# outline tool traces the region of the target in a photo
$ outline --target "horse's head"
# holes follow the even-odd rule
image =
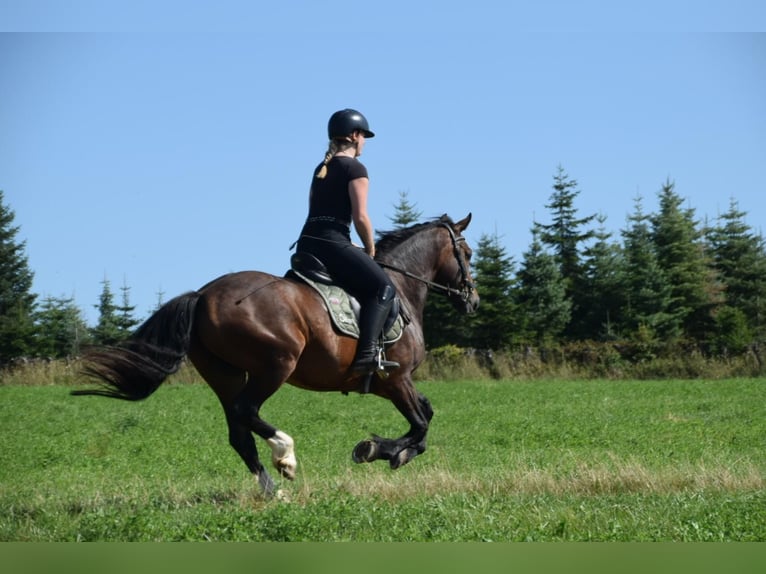
[[[456,223],[445,214],[438,219],[384,233],[377,244],[378,261],[383,267],[415,280],[447,295],[458,310],[468,313],[475,311],[479,304],[479,299],[470,270],[470,262],[472,251],[462,234],[471,220],[471,215]]]
[[[443,234],[447,236],[437,264],[437,274],[434,281],[448,286],[447,296],[456,308],[461,312],[472,313],[478,308],[480,299],[471,273],[470,262],[473,252],[462,233],[468,226],[473,215],[470,213],[463,219],[453,224],[448,217],[443,216],[440,221],[440,227],[444,229]]]

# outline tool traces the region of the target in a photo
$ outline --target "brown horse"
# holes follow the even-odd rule
[[[224,275],[196,291],[175,297],[155,312],[128,340],[118,346],[93,349],[85,355],[85,373],[101,382],[100,388],[72,391],[76,395],[91,394],[130,400],[146,399],[187,357],[217,395],[224,409],[229,430],[229,441],[268,495],[274,494],[274,484],[259,458],[253,433],[264,439],[272,450],[272,462],[281,475],[293,480],[297,463],[292,438],[259,417],[260,406],[286,382],[303,389],[321,391],[362,392],[364,382],[349,375],[348,369],[355,352],[356,338],[340,334],[333,326],[322,298],[305,283],[288,275],[280,277],[260,272],[250,271]],[[433,412],[428,399],[414,389],[412,374],[425,357],[422,317],[428,290],[433,287],[445,293],[459,309],[470,314],[480,303],[470,272],[471,250],[461,235],[471,221],[471,214],[455,224],[448,216],[384,234],[377,244],[377,260],[390,273],[396,287],[406,325],[400,338],[386,350],[387,357],[401,365],[389,374],[375,374],[364,389],[390,400],[411,425],[408,432],[396,440],[374,436],[357,444],[353,452],[354,462],[389,461],[391,468],[398,468],[426,450],[426,435]]]

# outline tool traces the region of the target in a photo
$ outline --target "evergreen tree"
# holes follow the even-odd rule
[[[81,346],[89,342],[88,329],[80,310],[75,304],[73,298],[61,298],[47,297],[43,302],[41,309],[37,314],[37,322],[39,326],[39,334],[37,344],[37,352],[38,356],[53,358],[64,358],[79,355]]]
[[[752,344],[754,335],[744,311],[724,304],[715,314],[715,331],[711,339],[711,346],[714,353],[721,356],[727,356],[741,354]]]
[[[621,246],[611,239],[612,235],[605,228],[606,217],[601,215],[596,218],[600,225],[593,235],[595,240],[592,246],[584,250],[584,262],[583,279],[584,283],[583,300],[584,313],[580,331],[584,338],[596,340],[612,340],[618,337],[622,310],[625,306],[624,285],[624,258]]]
[[[500,350],[509,347],[518,331],[518,321],[512,293],[514,283],[512,259],[507,255],[497,236],[482,235],[477,245],[474,269],[474,278],[481,297],[481,305],[471,317],[471,346],[482,349]]]
[[[524,319],[524,334],[539,346],[553,342],[561,335],[571,316],[571,301],[567,298],[565,284],[554,256],[546,252],[538,236],[537,226],[532,229],[533,239],[529,249],[523,255],[523,260],[518,274],[519,288],[518,297],[520,314]]]
[[[130,296],[129,298],[130,287],[124,282],[120,289],[122,294],[122,304],[116,307],[116,325],[120,336],[120,340],[124,340],[131,334],[133,329],[141,322],[134,317],[135,306],[130,304]]]
[[[156,294],[157,296],[157,300],[156,305],[153,311],[156,311],[160,309],[163,305],[165,301],[164,298],[166,293],[162,290],[161,286]]]
[[[719,217],[716,226],[708,230],[707,236],[714,265],[724,285],[726,305],[741,311],[753,336],[762,341],[766,336],[766,249],[763,237],[755,234],[745,221],[747,213],[739,209],[738,203],[732,198],[728,211]]]
[[[565,288],[566,297],[571,301],[571,323],[566,331],[569,336],[582,336],[584,317],[587,311],[584,300],[585,296],[583,272],[581,258],[581,245],[593,237],[593,230],[582,230],[597,216],[593,215],[579,218],[574,203],[579,193],[577,181],[569,177],[562,167],[558,165],[557,172],[554,176],[553,192],[546,207],[551,211],[552,221],[549,225],[536,223],[539,230],[541,243],[553,250]]]
[[[670,286],[670,302],[667,309],[670,321],[688,337],[700,341],[705,340],[712,327],[712,311],[717,302],[714,275],[710,269],[698,225],[694,218],[694,209],[682,209],[683,199],[674,191],[674,183],[668,179],[659,193],[659,212],[650,217],[652,228],[652,238],[657,256],[657,262]]]
[[[394,205],[395,215],[389,218],[397,229],[407,227],[418,222],[423,213],[416,209],[416,204],[410,203],[408,196],[408,192],[399,190],[399,202]]]
[[[25,242],[19,242],[15,239],[20,228],[12,226],[16,214],[4,203],[3,191],[0,191],[0,367],[9,363],[14,359],[33,354],[35,330],[33,318],[37,296],[31,292],[33,274],[30,270],[25,252]]]
[[[118,308],[115,303],[109,280],[106,277],[101,283],[103,287],[99,300],[99,304],[94,306],[99,312],[98,324],[92,330],[92,336],[96,343],[100,345],[113,345],[123,339],[123,334],[120,328],[120,320],[118,316]]]
[[[463,313],[458,312],[446,296],[439,292],[431,291],[428,296],[424,310],[423,326],[424,330],[424,340],[427,349],[433,349],[447,345],[453,345],[467,347],[471,345],[471,336],[469,320]]]
[[[658,262],[651,236],[649,224],[649,216],[643,213],[641,197],[635,199],[635,209],[628,219],[629,224],[627,229],[623,231],[625,263],[625,291],[626,301],[622,319],[625,334],[637,335],[641,333],[644,338],[648,332],[652,338],[673,338],[680,335],[679,325],[668,312],[671,300],[671,288]]]

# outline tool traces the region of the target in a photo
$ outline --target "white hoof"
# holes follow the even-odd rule
[[[266,441],[272,451],[272,463],[281,475],[290,480],[294,480],[297,466],[297,462],[294,451],[294,441],[290,436],[281,431],[276,431],[275,436]]]

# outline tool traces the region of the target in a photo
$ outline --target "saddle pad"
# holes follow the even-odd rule
[[[292,268],[292,273],[317,291],[324,301],[334,324],[338,330],[342,333],[355,338],[359,338],[359,330],[358,317],[354,312],[350,297],[346,291],[336,285],[321,284],[310,279]],[[384,343],[389,344],[399,340],[403,334],[404,322],[400,313],[391,327],[384,335]]]

